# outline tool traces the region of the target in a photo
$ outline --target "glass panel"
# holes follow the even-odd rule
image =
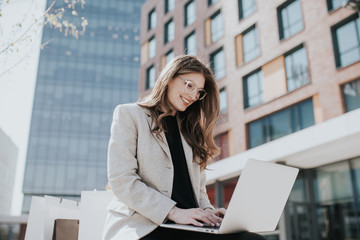
[[[322,203],[330,202],[331,203],[345,200],[353,197],[352,188],[351,189],[352,184],[348,162],[342,162],[333,164],[316,169],[316,178],[315,182],[316,198],[317,202]]]
[[[156,53],[156,43],[155,38],[152,38],[149,42],[149,57],[150,59],[154,57]]]
[[[360,60],[360,40],[358,35],[357,37],[357,28],[359,28],[360,27],[355,25],[360,25],[359,23],[359,19],[356,20],[352,21],[341,27],[340,27],[336,30],[336,34],[340,59],[340,65],[343,67],[351,64],[359,60]]]
[[[175,52],[171,51],[167,53],[165,57],[165,62],[166,64],[170,62],[174,57],[174,53]],[[154,71],[153,75],[155,73]],[[154,77],[155,79],[155,76]]]
[[[260,55],[260,49],[258,37],[258,33],[256,28],[255,28],[243,35],[243,44],[244,58],[244,62],[246,63],[252,60],[258,56]]]
[[[312,99],[309,100],[304,102],[298,105],[299,115],[299,121],[300,129],[302,129],[306,128],[315,124],[314,122],[314,118],[313,105]]]
[[[270,130],[271,140],[275,140],[276,139],[284,136],[292,132],[290,117],[290,113],[289,108],[285,110],[281,111],[272,115],[269,117],[270,123]]]
[[[223,186],[223,195],[224,203],[222,207],[227,208],[231,198],[234,190],[237,183],[237,179],[229,182],[224,183]]]
[[[155,84],[155,69],[152,65],[147,71],[147,80],[146,87],[149,88],[153,88]]]
[[[358,157],[356,158],[352,160],[351,159],[352,167],[355,177],[355,184],[354,182],[357,191],[359,195],[360,191],[360,157]]]
[[[226,113],[227,111],[227,94],[225,89],[221,89],[223,90],[220,90],[220,113]]]
[[[222,15],[223,14],[219,13],[211,19],[211,38],[212,42],[214,42],[223,36],[223,22]]]
[[[209,186],[210,185],[206,186],[207,190],[208,199],[209,199],[211,204],[214,206],[216,206],[215,197],[215,185],[211,185]]]
[[[249,16],[254,12],[256,11],[256,0],[241,0],[242,12],[242,16],[243,18],[247,18]]]
[[[225,75],[225,70],[226,72],[225,65],[225,55],[223,50],[221,50],[213,55],[213,69],[216,81],[217,80],[223,78]]]
[[[185,12],[186,16],[185,17],[185,25],[188,26],[186,25],[191,25],[196,19],[196,6],[194,1],[191,2],[185,6]]]
[[[149,24],[148,29],[152,29],[156,27],[157,21],[157,15],[155,10],[154,10],[150,12],[149,17]]]
[[[298,0],[290,4],[286,7],[281,10],[281,18],[282,24],[283,38],[288,38],[299,32],[303,29],[302,15],[300,3]]]
[[[173,21],[171,21],[167,23],[166,26],[165,35],[166,33],[165,43],[169,42],[173,40],[175,35],[175,25]]]
[[[334,10],[340,8],[342,5],[344,1],[345,0],[331,0],[331,6],[332,4],[331,9],[332,9]]]
[[[255,147],[264,143],[265,141],[264,142],[265,137],[263,135],[264,132],[263,127],[263,122],[262,120],[258,120],[258,121],[253,122],[248,125],[249,133],[249,142],[250,148]]]
[[[185,50],[186,54],[191,55],[192,55],[196,56],[197,52],[196,35],[194,32],[193,34],[189,35],[186,39],[186,48]]]
[[[305,48],[302,48],[298,50],[285,57],[286,74],[287,80],[287,85],[288,91],[291,91],[296,89],[310,82],[308,71],[308,67],[307,56]]]
[[[245,100],[245,107],[252,107],[260,104],[264,101],[263,96],[263,73],[262,71],[258,71],[252,75],[248,76],[245,81],[246,81],[246,93],[243,95],[248,98],[246,99]]]
[[[173,10],[175,5],[175,0],[166,0],[165,5],[165,13],[166,13]]]

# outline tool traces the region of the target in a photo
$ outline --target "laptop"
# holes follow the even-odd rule
[[[203,232],[215,234],[225,234],[243,231],[256,232],[266,232],[275,230],[297,176],[299,169],[283,165],[253,159],[249,159],[246,164],[239,178],[230,201],[225,215],[219,228],[211,227],[199,227],[191,225],[184,225],[172,223],[160,224],[161,227]]]

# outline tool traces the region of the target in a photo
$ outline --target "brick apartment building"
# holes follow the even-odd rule
[[[196,55],[212,67],[220,90],[221,112],[215,133],[215,139],[222,152],[219,158],[209,166],[207,181],[209,196],[215,206],[227,206],[238,177],[247,159],[252,158],[275,162],[297,167],[301,170],[276,231],[267,235],[267,239],[337,239],[360,239],[360,142],[360,24],[359,15],[355,10],[344,7],[343,0],[178,0],[148,0],[142,8],[141,31],[141,60],[139,90],[140,94],[151,89],[164,65],[175,56],[183,54]]]

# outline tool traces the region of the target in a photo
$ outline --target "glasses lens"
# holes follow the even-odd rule
[[[194,83],[193,83],[189,81],[187,81],[185,86],[185,90],[188,92],[191,92],[195,90],[195,86]]]

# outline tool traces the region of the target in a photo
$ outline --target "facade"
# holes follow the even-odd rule
[[[18,157],[18,149],[16,145],[12,141],[5,133],[1,128],[0,130],[0,177],[1,175],[0,182],[0,215],[10,215],[11,211],[12,201],[14,186],[16,170]]]
[[[300,172],[276,231],[266,234],[266,238],[286,240],[360,239],[360,139],[360,21],[358,12],[343,7],[343,1],[331,0],[214,0],[210,1],[194,0],[170,1],[147,0],[142,9],[141,40],[141,60],[139,90],[141,95],[153,86],[161,70],[172,57],[182,54],[196,55],[212,67],[220,92],[221,112],[215,133],[215,140],[222,151],[221,155],[210,164],[207,176],[208,193],[215,206],[227,206],[237,180],[247,159],[252,158],[279,163],[300,168]]]
[[[105,189],[107,181],[106,168],[107,148],[113,111],[116,105],[137,100],[138,92],[138,70],[140,63],[140,49],[139,45],[140,25],[140,11],[144,0],[114,0],[104,1],[88,0],[83,9],[79,8],[78,14],[86,18],[89,23],[85,32],[80,35],[78,40],[70,36],[65,37],[63,32],[46,27],[43,32],[43,42],[49,42],[41,52],[34,100],[23,188],[24,197],[23,212],[29,212],[31,196],[36,195],[41,196],[46,194],[74,199],[80,198],[81,190]],[[62,0],[55,4],[65,4]],[[48,5],[54,1],[49,0]]]

